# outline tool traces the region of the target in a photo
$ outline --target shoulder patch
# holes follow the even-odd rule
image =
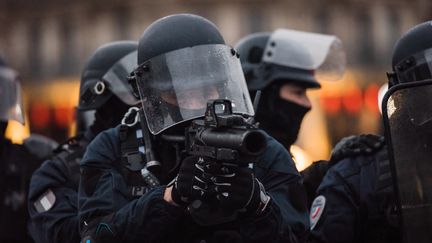
[[[33,203],[38,213],[41,213],[49,211],[54,205],[56,200],[55,194],[53,193],[51,189],[49,189],[43,193],[37,200],[37,201]]]
[[[310,228],[312,231],[318,222],[323,212],[325,207],[326,199],[323,195],[319,195],[321,196],[316,197],[313,202],[311,207],[310,214]]]

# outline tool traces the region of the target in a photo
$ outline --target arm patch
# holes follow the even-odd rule
[[[322,215],[325,207],[326,199],[323,195],[319,195],[321,196],[316,197],[313,202],[311,207],[310,214],[310,229],[313,230],[318,223],[320,218]]]
[[[37,212],[40,213],[46,212],[50,210],[54,205],[56,201],[56,197],[52,190],[50,189],[49,189],[43,193],[33,204]]]

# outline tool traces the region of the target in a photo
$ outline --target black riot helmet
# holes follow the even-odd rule
[[[432,21],[428,21],[417,25],[409,30],[397,41],[393,50],[392,61],[392,66],[393,72],[388,74],[389,82],[390,86],[400,83],[419,81],[432,78]]]
[[[139,40],[138,55],[138,65],[156,56],[176,50],[188,47],[198,46],[199,45],[220,44],[224,45],[225,42],[217,27],[210,21],[200,16],[189,14],[175,14],[160,19],[151,24],[145,31]]]
[[[77,124],[78,132],[84,132],[89,128],[95,135],[101,131],[119,124],[124,115],[129,107],[140,102],[134,95],[131,88],[128,83],[128,76],[136,66],[137,50],[138,42],[130,41],[118,41],[103,45],[97,49],[89,58],[82,73],[80,89],[79,104],[77,111]]]
[[[136,67],[137,42],[131,41],[118,41],[106,44],[98,48],[90,57],[86,63],[81,75],[79,104],[78,109],[82,111],[85,110],[95,110],[105,105],[110,98],[114,95],[124,103],[128,105],[135,105],[139,101],[133,96],[132,91],[127,82],[127,77],[132,70]]]
[[[230,99],[233,103],[233,112],[253,115],[253,110],[242,71],[239,57],[235,50],[225,44],[224,40],[216,26],[208,20],[202,17],[190,14],[178,14],[161,18],[150,25],[144,32],[139,41],[138,54],[138,66],[134,72],[135,81],[134,88],[136,94],[140,96],[149,131],[155,135],[179,123],[203,116],[205,111],[206,104],[209,99]]]

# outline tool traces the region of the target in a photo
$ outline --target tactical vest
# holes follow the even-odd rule
[[[119,129],[120,147],[121,157],[120,164],[117,169],[120,171],[129,188],[129,194],[132,198],[142,196],[149,190],[159,185],[159,179],[151,172],[146,168],[147,164],[147,161],[145,157],[146,149],[143,133],[140,123],[139,109],[132,107],[125,115]]]
[[[128,188],[128,192],[127,196],[130,201],[144,195],[152,188],[159,184],[158,179],[146,169],[145,146],[140,125],[139,126],[136,110],[130,109],[123,119],[119,129],[120,148],[121,156],[120,160],[114,163],[114,168],[119,171],[125,181]],[[85,222],[84,229],[82,233],[83,237],[81,242],[98,242],[98,239],[105,237],[115,239],[117,233],[110,228],[109,226],[113,218],[114,212],[105,216],[96,218],[89,222]],[[85,189],[87,194],[92,194],[95,189],[97,181],[90,178],[99,178],[98,171],[87,170],[83,176],[84,178],[88,178],[87,183],[92,185],[86,185]]]
[[[151,187],[151,185],[155,186],[155,182],[147,183],[143,176],[141,172],[145,168],[146,162],[144,156],[145,150],[144,144],[142,138],[142,134],[141,129],[136,126],[130,127],[125,125],[121,125],[119,133],[120,141],[121,153],[121,157],[119,169],[129,188],[129,194],[132,198],[141,196],[145,194]]]

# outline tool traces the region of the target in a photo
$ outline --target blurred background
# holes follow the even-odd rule
[[[219,27],[228,44],[233,45],[241,38],[250,33],[262,31],[272,31],[278,28],[288,28],[336,35],[342,40],[347,54],[347,69],[342,81],[323,83],[323,88],[309,92],[314,106],[305,119],[297,145],[292,149],[300,169],[313,161],[328,158],[332,146],[344,136],[365,133],[382,133],[381,121],[377,98],[380,86],[386,82],[385,72],[390,69],[391,52],[396,40],[409,28],[432,17],[432,2],[428,0],[304,0],[300,1],[286,0],[120,0],[0,0],[0,55],[21,74],[28,125],[24,127],[16,123],[10,125],[6,134],[17,144],[31,132],[45,135],[61,142],[75,132],[75,109],[78,99],[80,73],[86,59],[98,46],[110,41],[126,39],[137,40],[148,25],[158,18],[175,13],[194,13],[208,18]]]

